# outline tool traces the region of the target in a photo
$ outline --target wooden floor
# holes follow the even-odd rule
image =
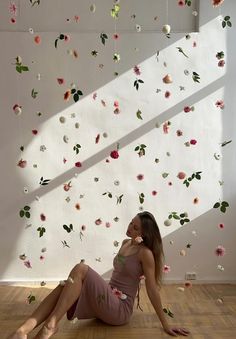
[[[182,326],[187,328],[192,332],[187,338],[202,339],[213,339],[236,338],[236,285],[226,284],[208,284],[204,285],[194,285],[183,292],[177,290],[178,285],[163,285],[161,293],[163,307],[169,307],[174,315],[174,319],[167,316],[169,323],[175,326]],[[141,304],[143,308],[143,312],[137,310],[135,305],[134,313],[129,324],[122,326],[108,326],[96,319],[90,320],[80,320],[74,323],[68,321],[63,317],[59,333],[55,335],[55,339],[146,339],[169,338],[171,337],[163,332],[161,325],[147,297],[145,287],[142,285],[141,294]],[[20,324],[36,308],[38,304],[51,290],[46,287],[37,288],[21,287],[0,286],[0,339],[6,338],[8,334]],[[29,305],[26,301],[31,290],[36,298],[35,302]],[[28,338],[33,338],[37,331],[35,330]],[[223,300],[223,304],[218,301],[219,298]]]

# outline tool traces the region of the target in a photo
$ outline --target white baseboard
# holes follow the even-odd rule
[[[0,287],[1,285],[25,287],[39,288],[42,281],[43,280],[37,281],[38,280],[30,281],[25,281],[21,280],[23,281],[0,281]],[[193,280],[191,281],[193,285],[204,284],[236,284],[236,279],[222,280],[209,280],[199,279],[197,280]],[[169,280],[165,280],[162,285],[169,285],[173,284],[174,285],[178,284],[180,285],[184,285],[185,281],[186,280],[175,279],[171,279]],[[60,281],[61,280],[49,280],[44,282],[46,282],[46,283],[45,287],[49,287],[58,285]],[[108,278],[103,279],[108,282],[110,279]]]

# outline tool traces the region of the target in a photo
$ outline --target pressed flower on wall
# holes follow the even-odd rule
[[[193,179],[201,180],[201,175],[199,175],[203,172],[199,171],[198,172],[194,172],[191,176],[186,179],[186,180],[182,183],[186,185],[186,187],[189,187],[190,183]]]
[[[224,256],[226,252],[225,248],[222,246],[220,245],[216,248],[215,253],[217,256]]]
[[[37,230],[39,233],[39,237],[42,237],[43,235],[46,231],[45,227],[38,227]]]
[[[101,41],[104,46],[105,46],[106,41],[108,38],[107,34],[105,33],[101,33],[100,36]]]
[[[144,144],[139,144],[141,145],[136,146],[134,150],[137,152],[138,152],[139,157],[146,155],[145,154],[145,148],[148,147]]]
[[[81,147],[81,145],[80,144],[76,144],[73,148],[73,149],[76,153],[76,155],[79,154]]]
[[[194,82],[200,83],[200,80],[199,82],[200,78],[199,74],[193,71],[192,74],[192,78]]]
[[[30,2],[33,8],[34,5],[40,5],[40,1],[42,0],[30,0]]]
[[[56,49],[58,46],[58,41],[61,40],[65,40],[63,41],[68,42],[70,40],[70,36],[65,34],[63,34],[61,33],[55,40],[54,45]]]
[[[72,230],[73,232],[73,224],[69,224],[69,225],[68,227],[65,223],[63,226],[63,230],[64,228],[69,234]]]
[[[30,216],[30,206],[27,206],[27,205],[22,208],[24,209],[21,209],[19,213],[20,217],[23,217],[30,218],[31,214]]]
[[[43,179],[43,177],[41,177],[40,180],[39,184],[42,186],[48,185],[51,180],[52,179]]]
[[[22,58],[19,56],[18,56],[15,58],[16,62],[14,65],[16,65],[16,71],[19,73],[25,72],[30,70],[29,69],[28,66],[26,66],[22,65]]]
[[[226,208],[229,207],[229,203],[227,201],[223,201],[221,202],[216,202],[213,207],[214,208],[220,208],[220,210],[223,214],[224,213],[226,212]]]
[[[142,115],[140,114],[142,114],[141,110],[138,110],[136,113],[136,117],[141,120],[143,120]]]
[[[190,219],[188,217],[188,213],[186,212],[180,213],[180,214],[179,216],[177,212],[172,212],[168,215],[168,219],[171,220],[172,218],[176,220],[179,220],[180,224],[183,225],[184,225],[184,223],[190,222]],[[170,226],[168,225],[164,224],[167,226]]]
[[[136,79],[134,82],[134,86],[136,89],[137,91],[139,88],[139,84],[143,83],[145,82],[141,79]]]
[[[180,53],[181,53],[186,57],[188,58],[188,56],[183,50],[181,47],[176,47]]]
[[[230,16],[226,15],[228,16],[225,16],[222,22],[222,27],[225,28],[226,26],[231,27],[232,27],[232,24],[230,20]]]

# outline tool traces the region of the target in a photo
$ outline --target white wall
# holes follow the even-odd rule
[[[184,281],[185,271],[196,271],[200,281],[230,281],[235,280],[235,200],[235,169],[236,165],[234,140],[235,130],[235,83],[235,49],[233,41],[236,8],[234,1],[227,1],[218,9],[212,8],[211,1],[201,1],[199,17],[200,23],[200,33],[191,33],[191,38],[187,40],[184,33],[172,33],[169,40],[161,33],[136,32],[122,33],[115,44],[111,32],[105,47],[101,44],[98,33],[72,31],[69,42],[59,41],[57,50],[53,44],[60,32],[13,32],[1,32],[1,64],[3,72],[0,83],[1,103],[1,205],[0,272],[1,281],[49,281],[64,278],[74,264],[83,259],[102,275],[109,276],[113,257],[118,249],[112,242],[123,240],[130,219],[142,208],[153,212],[157,219],[163,238],[167,265],[171,267],[171,272],[165,275],[166,280]],[[169,228],[163,224],[171,211],[180,213],[187,212],[192,222],[181,226],[176,219]],[[74,83],[85,93],[79,102],[65,102],[62,95]],[[202,178],[191,182],[188,188],[176,176],[182,170],[188,176],[197,171],[202,171]],[[176,17],[170,16],[174,26],[188,15],[189,8],[176,8]],[[21,75],[16,72],[14,62],[17,55],[22,57],[23,63],[31,69]],[[134,65],[139,65],[143,82],[138,91],[133,86],[136,76],[133,71]],[[228,202],[230,206],[224,214],[212,207],[219,200]],[[221,28],[221,16],[230,15],[234,27],[225,29]],[[31,206],[31,216],[29,220],[19,217],[19,211],[26,205]],[[216,52],[224,51],[226,64],[223,68],[217,66]],[[142,143],[147,145],[145,156],[139,157],[133,148]],[[36,28],[44,20],[42,15],[34,16],[39,7],[31,8]],[[218,258],[214,252],[219,244],[226,248],[226,255]],[[118,142],[120,146],[118,160],[108,156]],[[18,259],[20,254],[25,254],[33,267],[26,268],[23,260]],[[22,105],[22,114],[16,117],[12,108],[16,104]],[[164,84],[162,78],[169,73],[173,77],[173,84]],[[26,25],[24,19],[30,17],[23,14],[17,18],[17,25]],[[73,224],[74,232],[68,233],[63,229],[63,224]],[[120,115],[113,114],[115,99],[119,101]],[[120,53],[121,61],[116,65],[112,59],[114,52]],[[163,133],[163,124],[167,121],[171,122],[168,135]],[[24,170],[16,165],[21,158],[28,161]],[[39,186],[41,176],[52,181],[46,186]],[[192,77],[193,70],[200,75],[200,83],[193,82]],[[216,100],[224,100],[225,106],[223,110],[215,106]],[[69,192],[64,192],[63,185],[71,181],[72,187]],[[195,138],[198,144],[186,147],[184,143]],[[78,142],[81,146],[80,154],[76,155],[73,147]],[[182,110],[186,106],[194,106],[195,111],[186,113]],[[43,41],[38,46],[33,39],[38,33]],[[44,226],[46,231],[41,238],[36,228]],[[138,196],[142,191],[145,195],[145,201],[141,206]],[[78,51],[78,59],[68,54],[69,49]],[[121,12],[122,22],[131,20],[130,16]],[[142,112],[143,121],[136,118],[136,113],[139,108]],[[116,197],[124,194],[122,204],[116,204]],[[33,88],[40,94],[34,99],[30,96]],[[65,78],[65,85],[59,85],[56,78]],[[179,53],[176,47],[181,47],[189,58]],[[83,167],[77,169],[74,165],[76,161],[81,161]],[[82,224],[87,226],[80,240],[80,234]],[[100,52],[96,58],[90,55],[92,50]],[[229,140],[233,141],[222,148],[220,143]],[[112,192],[112,199],[102,194],[107,191]],[[47,217],[45,223],[40,220],[41,212]],[[167,100],[164,94],[167,89],[172,93]],[[59,123],[60,116],[67,118],[64,124]],[[97,218],[103,220],[101,225],[94,225]],[[31,135],[33,128],[38,130],[38,136]],[[71,248],[62,248],[64,239]],[[100,133],[100,143],[95,144],[95,138]],[[142,173],[145,179],[138,181],[136,177]],[[63,141],[63,135],[69,136],[68,144]],[[21,1],[21,14],[27,4]],[[195,197],[199,197],[199,204],[192,204]],[[176,132],[179,128],[184,134],[178,137]],[[41,144],[47,146],[44,152],[40,151]],[[217,265],[223,265],[224,271],[217,270]],[[186,257],[179,254],[183,248],[186,252]],[[214,153],[221,155],[219,160],[215,160]],[[78,11],[70,9],[70,17]],[[164,172],[169,173],[168,178],[161,177]],[[220,222],[225,224],[224,230],[219,228]],[[75,208],[76,202],[80,204],[80,211]],[[29,194],[24,194],[24,187],[28,188]],[[80,125],[78,130],[74,126],[77,121]],[[158,192],[156,196],[151,195],[154,189]],[[142,24],[141,17],[134,22]],[[97,93],[97,99],[93,99],[93,93]],[[23,144],[26,150],[19,151]],[[114,78],[115,70],[120,74]],[[192,248],[185,248],[189,242]],[[130,12],[135,14],[135,6]],[[107,104],[104,108],[101,99]],[[161,53],[156,57],[157,49]],[[40,261],[40,255],[46,258]],[[63,163],[64,156],[68,161]],[[118,179],[119,185],[114,184]]]

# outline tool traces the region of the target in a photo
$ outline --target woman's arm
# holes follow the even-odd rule
[[[142,251],[141,256],[141,260],[145,278],[145,283],[148,296],[156,312],[156,313],[159,318],[165,332],[173,336],[177,336],[179,334],[186,336],[189,334],[189,331],[183,328],[170,327],[165,317],[165,313],[164,313],[159,292],[158,289],[155,278],[155,262],[154,257],[152,251],[145,247]]]
[[[145,279],[145,283],[148,296],[158,316],[163,327],[164,328],[168,328],[169,326],[164,313],[158,288],[155,278],[155,263],[152,251],[146,248],[142,250],[142,265],[144,273]]]

